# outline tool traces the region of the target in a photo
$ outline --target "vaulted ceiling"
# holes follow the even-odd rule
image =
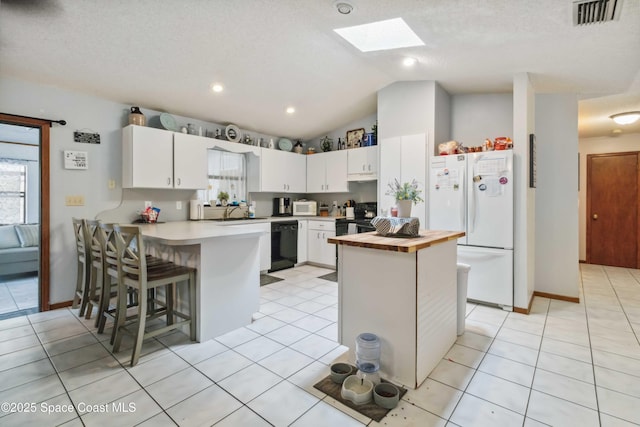
[[[514,73],[528,72],[537,93],[577,93],[579,97],[579,132],[582,137],[611,135],[617,127],[626,132],[640,132],[640,123],[623,128],[614,124],[607,116],[623,111],[640,109],[640,0],[618,0],[619,18],[610,22],[575,26],[572,17],[572,0],[348,0],[354,10],[346,16],[337,12],[334,0],[115,0],[90,2],[79,0],[2,0],[0,7],[0,75],[76,90],[124,103],[218,123],[234,123],[244,129],[308,140],[376,111],[376,91],[397,80],[437,80],[450,94],[510,92]],[[338,36],[332,29],[401,17],[424,42],[424,46],[366,53],[362,53]],[[413,68],[405,68],[400,62],[407,55],[419,61]],[[223,83],[225,90],[219,94],[210,91],[212,82]],[[287,106],[295,106],[295,114],[284,113]]]

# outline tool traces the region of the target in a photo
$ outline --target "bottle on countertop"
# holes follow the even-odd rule
[[[248,208],[248,214],[249,218],[255,218],[255,201],[251,201],[251,202]]]

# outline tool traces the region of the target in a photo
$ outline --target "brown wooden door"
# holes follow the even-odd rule
[[[626,153],[595,154],[587,156],[587,262],[594,264],[638,268],[639,264],[638,244],[639,236],[639,180],[640,152]]]

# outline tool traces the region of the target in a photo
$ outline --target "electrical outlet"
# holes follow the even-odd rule
[[[80,195],[71,195],[69,196],[65,196],[65,205],[68,206],[84,206],[85,202],[84,200],[84,196]]]
[[[176,201],[176,208],[177,210],[181,210],[182,208],[182,202],[180,201]]]
[[[148,208],[152,208],[153,206],[153,205],[152,201],[145,201],[144,204],[145,209]]]
[[[115,189],[116,185],[116,183],[114,179],[110,179],[109,181],[108,179],[108,189],[113,190],[111,189]]]

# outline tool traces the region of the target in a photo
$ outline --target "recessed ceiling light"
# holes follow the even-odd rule
[[[339,13],[345,15],[350,14],[353,10],[353,6],[349,3],[342,1],[338,1],[334,4]]]
[[[293,107],[287,107],[286,112],[287,114],[291,114],[295,113],[295,108]]]
[[[336,29],[334,31],[362,52],[366,52],[416,46],[423,46],[424,43],[405,22],[401,17],[393,19],[355,26]]]
[[[221,85],[222,84],[216,83],[211,86],[212,91],[218,93],[223,91],[224,89],[225,88]]]
[[[414,58],[410,57],[407,57],[403,59],[403,65],[407,67],[411,67],[415,65],[417,62],[418,61]]]
[[[614,120],[618,124],[626,125],[627,124],[631,124],[637,121],[640,117],[640,111],[633,111],[629,112],[626,112],[613,115],[609,117]]]

